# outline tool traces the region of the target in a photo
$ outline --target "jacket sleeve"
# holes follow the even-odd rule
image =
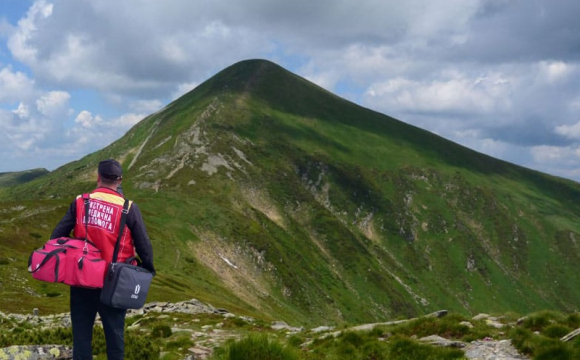
[[[56,226],[51,235],[49,239],[53,239],[61,237],[69,237],[76,223],[76,201],[73,201],[70,206],[67,212],[64,216]]]
[[[153,250],[139,207],[133,202],[127,216],[127,226],[131,232],[135,248],[144,268],[150,271],[155,275],[155,271],[153,263]]]

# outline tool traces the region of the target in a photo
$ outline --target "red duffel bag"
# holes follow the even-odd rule
[[[101,252],[91,241],[79,239],[63,237],[49,240],[43,247],[36,250],[30,255],[28,270],[36,280],[51,282],[59,282],[74,286],[92,288],[102,288],[105,274],[107,266],[106,261],[101,258]]]
[[[73,286],[91,288],[102,288],[107,267],[106,261],[102,259],[101,252],[88,238],[80,239],[65,237],[60,237],[48,241],[43,247],[33,251],[29,258],[28,266],[28,270],[36,280],[51,282],[60,282]],[[88,227],[90,197],[87,193],[83,194],[85,213],[85,227]],[[88,228],[86,228],[86,233],[88,236]]]
[[[34,278],[41,281],[54,282],[64,282],[66,261],[65,263],[66,248],[60,246],[57,242],[58,239],[51,239],[41,248],[37,249],[31,253],[28,262],[28,270]]]

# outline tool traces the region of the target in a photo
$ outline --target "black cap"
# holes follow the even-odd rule
[[[109,160],[104,160],[99,163],[98,168],[98,172],[101,176],[111,180],[118,180],[122,178],[122,168],[119,162],[112,159],[107,159]]]

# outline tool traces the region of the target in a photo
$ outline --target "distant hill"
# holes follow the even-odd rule
[[[32,180],[38,177],[45,175],[49,173],[49,171],[43,168],[35,169],[17,172],[8,172],[0,173],[0,187],[6,187],[13,186],[27,182]]]
[[[194,298],[237,313],[307,323],[363,323],[419,315],[442,309],[468,314],[498,312],[527,313],[542,309],[575,311],[580,299],[578,264],[580,260],[580,184],[527,169],[478,153],[429,132],[345,100],[266,60],[247,60],[228,67],[159,112],[144,119],[110,146],[66,165],[42,177],[0,192],[0,276],[3,280],[0,307],[16,313],[36,306],[51,311],[66,311],[67,287],[33,282],[22,266],[8,266],[25,263],[30,251],[44,242],[75,196],[94,187],[98,161],[116,157],[124,166],[123,193],[141,206],[153,244],[158,268],[149,301],[176,301]]]

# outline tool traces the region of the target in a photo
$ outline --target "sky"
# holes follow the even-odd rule
[[[546,173],[580,181],[580,0],[571,0],[269,0],[159,0],[0,0],[0,173],[38,168],[54,169],[114,142],[144,117],[160,109],[226,67],[242,60],[255,58],[268,59],[346,99],[414,125],[485,154]]]

